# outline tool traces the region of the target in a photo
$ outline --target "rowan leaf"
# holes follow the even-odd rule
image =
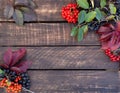
[[[83,33],[84,35],[83,27],[80,27],[78,30],[78,36],[77,36],[79,43],[82,39],[83,41]]]
[[[36,3],[32,0],[28,0],[29,4],[30,7],[34,9],[34,8],[38,8],[37,7]]]
[[[80,11],[80,12],[78,16],[78,23],[80,24],[85,21],[86,12],[87,11],[84,10]]]
[[[22,10],[20,11],[27,13],[25,12],[30,12],[32,10],[30,8],[23,6],[18,9],[20,10]]]
[[[102,13],[99,8],[97,8],[95,9],[96,13],[96,18],[99,22],[103,17]]]
[[[96,16],[96,12],[94,11],[89,12],[87,15],[86,13],[85,21],[87,22],[91,22]]]
[[[5,74],[4,73],[4,72],[1,68],[0,70],[0,74]],[[0,75],[0,76],[1,76],[2,75]]]
[[[105,7],[107,3],[106,0],[100,0],[100,4],[101,8],[104,8]]]
[[[9,19],[13,16],[14,10],[13,6],[9,4],[5,6],[4,11],[4,17],[8,19]]]
[[[15,0],[15,5],[24,5],[28,6],[29,4],[28,0]]]
[[[15,10],[15,11],[13,15],[13,19],[15,20],[16,24],[19,24],[17,25],[22,26],[24,22],[23,15],[23,14],[20,10],[16,9]]]
[[[73,27],[71,32],[71,36],[76,36],[78,32],[78,27]]]
[[[24,12],[23,15],[24,21],[28,21],[26,22],[33,21],[37,21],[37,16],[35,12],[34,12],[31,8],[29,12]]]
[[[106,20],[112,20],[116,17],[113,15],[109,15],[111,16],[106,17]]]
[[[82,26],[84,34],[86,34],[88,31],[88,25],[84,25],[83,28]]]
[[[110,13],[112,14],[116,14],[117,9],[116,9],[115,5],[111,3],[110,5],[109,3]]]
[[[1,69],[0,70],[0,81],[4,76],[5,72]]]
[[[78,3],[79,7],[86,9],[89,9],[89,4],[87,0],[77,0],[77,5]]]

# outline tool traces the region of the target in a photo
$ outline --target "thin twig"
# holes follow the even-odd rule
[[[28,92],[31,93],[36,93],[23,87],[22,88],[23,90]]]

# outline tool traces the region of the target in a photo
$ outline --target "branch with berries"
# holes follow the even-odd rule
[[[105,53],[109,58],[110,56],[111,61],[117,62],[115,61],[120,61],[120,20],[120,8],[119,10],[120,5],[120,1],[118,0],[101,0],[98,2],[96,2],[100,5],[95,5],[95,0],[76,0],[76,3],[71,3],[63,7],[62,8],[62,17],[70,23],[76,24],[75,25],[71,31],[71,36],[76,37],[77,37],[77,40],[80,41],[85,37],[88,32],[89,31],[93,31],[98,32],[96,33],[100,35],[100,40],[102,47],[102,48],[105,52]]]
[[[20,92],[25,91],[31,93],[35,93],[29,90],[30,88],[30,82],[31,84],[30,78],[27,72],[27,70],[31,64],[31,62],[29,61],[21,61],[21,59],[25,56],[26,52],[26,49],[22,48],[16,51],[13,51],[9,48],[5,53],[3,59],[5,61],[1,64],[0,65],[0,88],[4,88],[7,93],[22,93]]]

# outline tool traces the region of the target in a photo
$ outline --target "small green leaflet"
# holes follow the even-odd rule
[[[4,74],[4,71],[0,69],[0,74]]]
[[[78,32],[78,27],[73,27],[71,32],[71,36],[76,36]]]
[[[89,4],[87,0],[77,0],[77,5],[78,3],[79,7],[86,9],[89,9]]]
[[[113,15],[109,15],[111,16],[106,17],[106,20],[112,20],[116,17]]]
[[[91,22],[96,16],[96,12],[94,11],[89,12],[86,16],[85,19],[86,22]]]
[[[3,77],[5,73],[1,68],[0,71],[0,81],[2,76]]]
[[[30,8],[26,7],[22,6],[24,7],[20,7],[20,9],[21,11],[27,13],[25,12],[30,12]]]
[[[84,34],[86,34],[88,31],[88,25],[84,25],[83,28],[82,26]]]
[[[6,7],[4,9],[4,17],[8,19],[9,19],[13,16],[14,10],[13,6],[11,5],[6,5]]]
[[[34,8],[38,8],[37,7],[36,3],[32,0],[28,0],[30,7],[34,9]]]
[[[103,11],[101,11],[102,15],[105,17],[108,15]]]
[[[83,33],[84,33],[82,28],[81,26],[78,30],[78,38],[77,36],[79,43],[83,38]]]
[[[78,18],[78,23],[80,24],[85,21],[86,12],[87,11],[83,10],[79,13]]]
[[[104,8],[106,5],[106,0],[100,0],[100,4],[101,8]]]
[[[78,41],[81,41],[83,38],[85,33],[86,34],[88,30],[88,25],[85,25],[81,27],[78,29]]]
[[[20,10],[16,9],[15,10],[15,14],[14,12],[13,19],[15,20],[16,24],[19,24],[17,25],[22,26],[24,22],[23,14]]]
[[[109,4],[110,12],[112,14],[116,14],[117,9],[116,8],[114,4]]]
[[[96,13],[96,18],[99,22],[103,17],[102,13],[99,8],[97,8],[95,9]]]

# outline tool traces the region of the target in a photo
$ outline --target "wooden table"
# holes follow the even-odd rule
[[[38,20],[39,21],[35,22],[26,23],[25,26],[21,27],[17,26],[14,22],[10,21],[0,21],[0,56],[1,62],[2,60],[3,54],[5,50],[9,47],[11,47],[14,49],[24,47],[26,48],[28,52],[26,58],[26,59],[31,60],[33,62],[32,66],[29,70],[29,75],[30,73],[32,83],[31,90],[35,92],[36,93],[120,93],[120,82],[119,63],[114,63],[110,62],[109,58],[106,56],[100,48],[100,44],[98,38],[98,36],[93,32],[89,32],[87,37],[81,42],[77,42],[73,37],[70,37],[70,33],[71,29],[73,26],[72,24],[68,24],[61,16],[61,7],[64,5],[68,4],[70,2],[74,2],[74,0],[35,0],[38,6],[38,8],[36,11],[38,15]]]

